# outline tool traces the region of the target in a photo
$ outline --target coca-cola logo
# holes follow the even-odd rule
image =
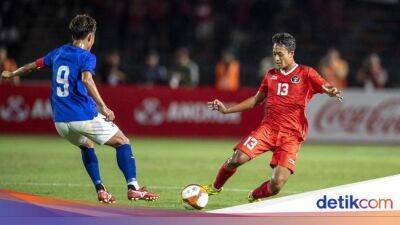
[[[321,107],[316,116],[314,123],[315,127],[318,132],[326,133],[340,130],[343,132],[348,133],[389,134],[400,134],[400,98],[393,98],[384,100],[373,105],[363,105],[355,103],[351,104],[332,104],[332,102],[327,102]]]

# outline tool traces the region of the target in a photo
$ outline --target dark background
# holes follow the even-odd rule
[[[277,32],[288,32],[296,36],[298,45],[296,58],[299,63],[316,66],[329,48],[334,47],[340,51],[342,56],[349,64],[348,82],[350,86],[360,86],[355,78],[356,73],[367,54],[375,52],[381,56],[382,63],[389,75],[388,87],[400,86],[399,72],[397,68],[400,61],[400,9],[398,0],[375,1],[349,0],[284,0],[280,1],[258,0],[173,0],[169,1],[157,0],[69,0],[49,1],[41,0],[2,0],[0,4],[0,44],[8,48],[10,56],[16,60],[19,65],[36,59],[57,46],[70,41],[67,27],[70,19],[79,13],[88,13],[98,21],[97,39],[93,51],[98,57],[98,69],[106,54],[116,49],[120,52],[122,62],[121,69],[127,73],[129,82],[137,82],[137,75],[144,63],[144,56],[150,50],[157,50],[161,56],[161,63],[169,67],[172,63],[176,48],[184,46],[189,48],[192,59],[200,65],[200,85],[214,85],[214,68],[223,49],[231,48],[241,62],[241,86],[257,86],[259,82],[258,72],[260,60],[271,52],[271,36]],[[42,73],[38,76],[23,79],[49,79]],[[206,32],[200,32],[205,26]]]

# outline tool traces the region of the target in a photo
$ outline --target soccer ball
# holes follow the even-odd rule
[[[202,186],[195,184],[190,184],[183,189],[181,193],[184,208],[189,209],[195,209],[200,210],[204,208],[207,205],[208,201],[208,195],[206,191]]]

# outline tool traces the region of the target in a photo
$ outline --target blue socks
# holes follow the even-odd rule
[[[123,173],[129,188],[131,185],[135,190],[140,189],[136,179],[136,166],[135,159],[132,153],[131,144],[126,144],[120,146],[116,148],[116,156],[118,165],[120,169]],[[97,190],[97,186],[102,184],[101,180],[100,175],[98,160],[96,156],[94,148],[89,148],[82,146],[81,147],[82,160],[87,172],[96,188]]]
[[[116,156],[118,165],[120,169],[123,173],[128,184],[134,184],[135,187],[137,185],[136,178],[136,168],[135,159],[132,153],[131,145],[129,144],[125,144],[116,148]]]
[[[100,176],[98,161],[96,156],[94,148],[88,148],[83,146],[79,147],[81,148],[82,160],[87,172],[95,186],[102,183]]]

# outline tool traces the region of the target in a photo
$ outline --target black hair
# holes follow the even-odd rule
[[[272,42],[273,44],[284,45],[289,52],[294,52],[296,48],[296,41],[294,37],[291,34],[287,33],[275,33],[272,38]]]
[[[75,16],[71,21],[70,20],[69,29],[73,39],[76,40],[82,39],[86,37],[89,33],[97,31],[96,30],[96,24],[97,26],[96,20],[91,17],[90,16],[85,14]]]

